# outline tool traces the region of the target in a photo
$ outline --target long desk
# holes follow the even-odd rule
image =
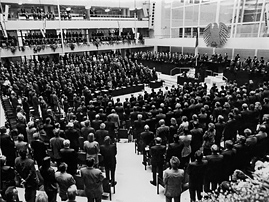
[[[126,86],[119,87],[115,89],[111,90],[104,89],[100,90],[96,90],[95,93],[96,95],[101,93],[104,94],[111,94],[112,96],[116,96],[128,94],[138,92],[144,90],[144,84],[137,84],[139,85],[129,86],[126,87]]]

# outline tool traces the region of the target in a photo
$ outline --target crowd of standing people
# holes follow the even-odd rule
[[[78,164],[76,156],[81,150],[86,153],[86,168],[81,168],[81,175],[84,181],[85,193],[89,201],[94,199],[99,202],[102,191],[101,182],[105,177],[97,167],[104,166],[106,174],[112,185],[116,184],[115,178],[116,160],[117,149],[115,144],[119,128],[128,128],[128,134],[136,140],[137,150],[143,154],[143,164],[148,164],[147,159],[151,158],[153,178],[150,184],[157,185],[157,172],[165,187],[165,194],[168,201],[172,198],[180,198],[181,189],[172,190],[182,184],[186,174],[188,174],[191,200],[195,201],[196,192],[200,201],[202,190],[208,192],[215,189],[223,180],[228,180],[234,169],[247,170],[253,157],[263,158],[268,152],[267,144],[268,140],[269,120],[266,116],[269,112],[269,86],[267,82],[261,83],[257,89],[247,84],[242,86],[232,83],[219,89],[214,85],[211,89],[207,89],[207,84],[190,83],[157,91],[145,92],[137,97],[132,95],[123,102],[119,99],[115,100],[110,96],[96,91],[104,88],[111,89],[118,87],[146,83],[152,80],[156,80],[156,72],[120,56],[107,54],[88,56],[64,56],[58,63],[43,61],[34,61],[21,64],[12,64],[7,68],[1,65],[3,83],[2,88],[4,96],[10,100],[17,116],[17,126],[12,128],[8,124],[1,128],[1,151],[5,160],[0,160],[3,165],[1,172],[9,173],[2,182],[9,186],[20,185],[25,187],[25,201],[33,201],[39,184],[35,166],[35,162],[40,168],[40,173],[44,180],[44,187],[50,201],[54,201],[56,192],[55,186],[59,183],[60,191],[60,197],[65,201],[68,196],[68,189],[76,183],[73,176],[77,173]],[[55,174],[49,164],[52,159],[59,170]],[[98,178],[98,183],[94,185],[90,183],[92,178]],[[168,169],[163,173],[163,164],[168,165]],[[52,152],[48,160],[47,148]],[[173,177],[178,177],[179,181],[172,182]],[[16,174],[18,181],[12,180]]]

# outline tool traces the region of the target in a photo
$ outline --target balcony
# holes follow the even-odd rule
[[[86,43],[65,43],[63,49],[61,44],[36,45],[28,46],[24,46],[20,47],[16,46],[11,46],[3,48],[0,48],[0,56],[1,58],[8,57],[17,57],[33,55],[55,54],[59,54],[75,52],[96,51],[109,50],[120,49],[141,48],[146,47],[143,43],[139,42],[135,43],[135,41],[120,41],[110,42],[104,41],[98,43],[94,42]]]
[[[116,15],[92,15],[87,19],[84,15],[80,14],[74,14],[71,16],[61,16],[61,23],[59,23],[59,15],[55,15],[49,18],[45,16],[41,17],[34,17],[33,14],[29,13],[27,15],[19,13],[17,18],[10,18],[5,24],[7,30],[26,30],[43,29],[45,25],[46,29],[60,29],[60,27],[63,29],[87,29],[92,28],[90,29],[111,28],[135,28],[133,27],[142,28],[148,28],[149,24],[149,18],[136,18],[132,16]]]

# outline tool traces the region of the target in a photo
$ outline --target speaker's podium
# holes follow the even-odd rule
[[[207,85],[209,88],[210,89],[213,85],[214,84],[216,85],[218,89],[222,86],[226,86],[226,81],[225,81],[223,76],[221,75],[219,76],[207,76],[204,81]]]

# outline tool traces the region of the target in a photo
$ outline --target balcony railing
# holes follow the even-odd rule
[[[87,14],[76,14],[73,13],[69,14],[61,14],[61,20],[118,20],[116,19],[125,20],[133,20],[146,21],[149,19],[147,18],[135,18],[134,16],[120,15],[113,15],[95,14],[91,14],[88,19],[86,15]],[[18,19],[21,20],[45,20],[43,19],[50,20],[59,20],[59,16],[58,14],[46,13],[18,13]]]
[[[32,44],[21,46],[5,46],[1,48],[0,49],[0,56],[1,58],[8,57],[15,57],[27,55],[31,55],[54,54],[61,54],[67,52],[77,52],[94,51],[107,50],[116,49],[120,49],[144,47],[144,41],[142,40],[138,41],[132,40],[107,41],[99,41],[85,42],[73,43],[69,43],[66,41],[64,42],[64,46],[63,48],[60,42],[59,44],[59,40],[56,40],[54,44],[40,44],[36,45],[36,44],[32,45]]]

